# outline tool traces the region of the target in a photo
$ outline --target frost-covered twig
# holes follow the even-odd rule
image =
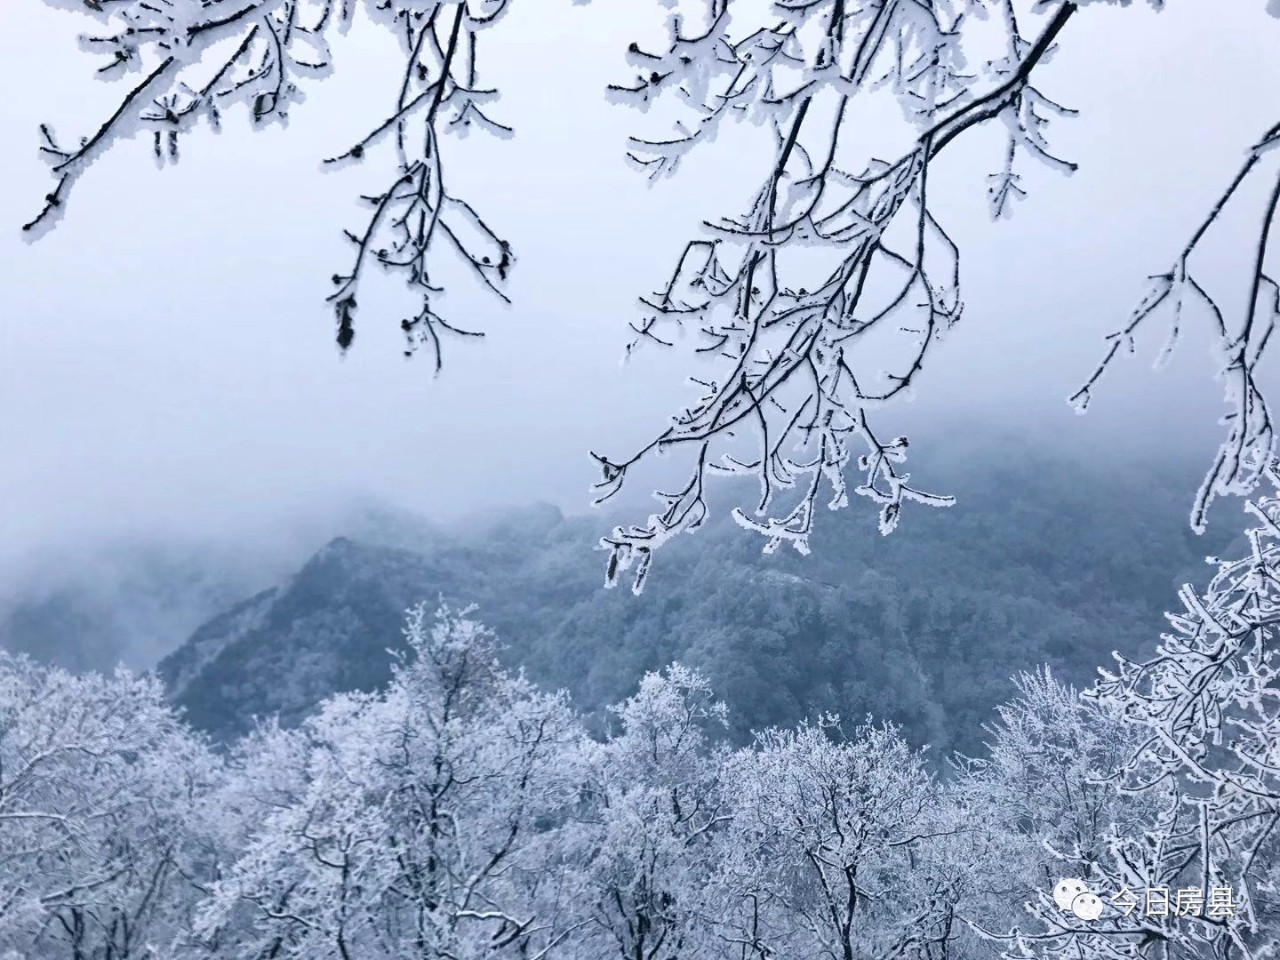
[[[107,29],[81,39],[87,50],[107,57],[98,72],[112,81],[142,72],[94,134],[64,147],[47,124],[41,127],[41,152],[51,164],[56,183],[24,231],[33,239],[53,228],[64,213],[74,183],[117,141],[150,132],[158,163],[177,161],[179,139],[204,119],[217,128],[225,111],[238,103],[247,107],[254,125],[286,121],[292,106],[303,101],[302,81],[331,73],[330,36],[351,24],[356,4],[343,0],[84,0],[84,5]],[[356,250],[347,272],[334,275],[335,292],[329,297],[337,316],[337,342],[344,350],[352,343],[359,290],[371,262],[402,277],[419,305],[400,323],[411,351],[419,342],[429,345],[438,371],[442,334],[480,335],[452,325],[434,309],[441,288],[432,282],[432,251],[453,253],[486,289],[505,301],[504,285],[514,259],[509,246],[467,201],[447,190],[440,146],[444,133],[465,134],[474,128],[505,138],[512,131],[486,113],[498,92],[476,85],[476,34],[504,13],[510,0],[410,2],[370,2],[366,12],[398,36],[406,57],[394,110],[357,144],[325,164],[333,166],[360,161],[394,134],[396,169],[384,192],[364,198],[374,209],[360,233],[346,232]]]
[[[1280,288],[1266,263],[1280,191],[1280,173],[1272,170],[1274,180],[1262,210],[1249,261],[1246,299],[1235,323],[1230,323],[1216,295],[1200,282],[1190,261],[1205,237],[1243,185],[1280,142],[1280,124],[1271,127],[1251,149],[1225,191],[1199,223],[1167,272],[1151,277],[1151,286],[1124,326],[1109,335],[1105,355],[1082,387],[1069,399],[1080,413],[1087,409],[1097,384],[1122,352],[1133,354],[1136,334],[1159,308],[1169,307],[1170,325],[1167,341],[1156,359],[1157,368],[1167,360],[1181,335],[1184,310],[1198,307],[1211,323],[1220,364],[1219,377],[1225,384],[1225,399],[1230,409],[1220,421],[1229,428],[1199,489],[1192,508],[1190,522],[1196,533],[1205,531],[1209,508],[1219,495],[1249,496],[1262,479],[1261,470],[1276,453],[1275,424],[1257,375],[1280,313]]]
[[[1007,19],[1012,54],[979,77],[961,73],[964,17],[947,3],[773,3],[774,21],[754,27],[731,24],[725,0],[708,0],[699,28],[688,34],[683,18],[673,17],[667,51],[630,50],[639,78],[612,88],[614,97],[647,109],[665,91],[690,104],[696,118],[665,140],[633,138],[630,159],[654,176],[672,172],[691,149],[712,138],[725,119],[737,115],[772,127],[774,158],[746,213],[705,224],[710,238],[688,241],[665,287],[641,302],[646,310],[629,351],[644,341],[673,344],[668,328],[694,327],[701,342],[696,352],[719,366],[714,375],[696,380],[703,393],[647,444],[625,459],[594,455],[602,470],[597,503],[618,494],[633,468],[660,453],[687,446],[696,451],[691,476],[676,492],[657,494],[665,508],[642,524],[617,528],[600,542],[610,553],[606,583],[633,566],[641,590],[653,551],[676,535],[696,529],[707,516],[706,479],[711,472],[754,475],[761,491],[752,515],[735,510],[739,523],[764,535],[768,551],[785,542],[805,553],[819,496],[834,510],[848,505],[845,471],[853,458],[865,479],[852,490],[878,504],[882,533],[894,530],[904,501],[946,506],[951,498],[923,492],[900,470],[906,440],[883,444],[868,423],[873,410],[911,391],[933,347],[960,318],[959,249],[930,210],[927,172],[940,150],[965,131],[996,117],[1005,117],[1019,146],[1062,168],[1043,142],[1037,109],[1052,102],[1029,86],[1031,72],[1045,59],[1076,5],[1060,3],[1034,42],[1022,41],[1011,13]],[[856,108],[887,85],[914,129],[914,144],[894,161],[872,160],[856,173],[846,167]],[[813,250],[834,254],[835,268],[808,283],[793,252],[804,251],[809,264],[823,261]],[[906,355],[886,370],[879,366],[885,338],[902,341]],[[802,493],[789,509],[775,507],[777,494],[802,482]]]
[[[1040,920],[1041,932],[1015,937],[1023,953],[1010,955],[1062,959],[1084,956],[1118,960],[1141,955],[1140,948],[1160,941],[1186,956],[1265,956],[1275,940],[1265,921],[1280,911],[1275,865],[1280,862],[1280,681],[1280,481],[1275,460],[1254,467],[1269,490],[1246,503],[1253,527],[1246,532],[1247,551],[1236,560],[1208,559],[1218,569],[1206,588],[1182,587],[1182,611],[1168,616],[1171,627],[1151,657],[1142,661],[1116,655],[1117,669],[1105,672],[1087,697],[1120,726],[1115,733],[1124,750],[1122,762],[1107,771],[1094,771],[1096,784],[1118,790],[1124,802],[1157,810],[1141,830],[1098,825],[1106,854],[1091,861],[1090,887],[1105,893],[1109,905],[1098,922],[1085,925],[1056,907],[1046,893],[1032,910]],[[1173,890],[1184,908],[1144,913],[1146,890]]]

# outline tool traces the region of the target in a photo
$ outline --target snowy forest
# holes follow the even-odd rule
[[[1202,596],[1188,589],[1166,635],[1145,660],[1123,660],[1083,695],[1045,668],[1022,673],[985,728],[981,751],[937,761],[890,722],[820,712],[794,726],[757,729],[742,746],[726,735],[733,715],[702,674],[676,662],[649,673],[596,724],[563,692],[550,692],[502,665],[500,640],[466,609],[412,608],[386,684],[375,690],[333,694],[295,723],[262,720],[245,736],[215,741],[186,723],[157,675],[74,673],[4,654],[3,820],[5,897],[0,936],[13,957],[815,957],[1268,957],[1280,936],[1276,815],[1277,675],[1267,649],[1280,599],[1280,500],[1263,497],[1250,505],[1249,553],[1221,563]],[[1060,877],[1082,878],[1107,904],[1089,923],[1053,899]],[[1152,890],[1177,891],[1163,915],[1123,908]]]
[[[551,171],[571,161],[518,152],[523,129],[569,123],[581,148],[605,125],[544,105],[510,117],[504,108],[591,61],[608,3],[529,0],[46,0],[72,15],[98,86],[68,79],[62,104],[34,52],[22,61],[40,112],[79,111],[84,125],[39,122],[29,144],[50,177],[18,224],[32,273],[4,278],[36,299],[91,295],[85,338],[155,312],[167,363],[200,381],[199,325],[167,311],[174,284],[218,311],[238,340],[311,308],[284,296],[294,273],[317,277],[336,364],[388,346],[427,382],[464,384],[429,412],[388,403],[381,422],[333,419],[318,431],[343,460],[377,471],[373,448],[406,447],[417,419],[449,420],[465,440],[408,471],[528,504],[545,451],[513,440],[526,412],[549,436],[579,416],[607,430],[590,452],[592,517],[567,517],[555,506],[481,512],[451,524],[382,506],[295,555],[232,554],[208,583],[160,554],[133,617],[69,590],[29,602],[0,595],[0,960],[391,960],[1280,960],[1280,459],[1269,400],[1280,299],[1272,240],[1280,197],[1280,124],[1262,115],[1211,182],[1176,198],[1176,233],[1140,223],[1147,288],[1104,335],[1064,401],[1101,418],[1124,359],[1147,352],[1161,371],[1198,350],[1216,377],[1213,437],[1186,470],[1192,419],[1123,423],[1085,452],[1062,457],[1049,420],[1008,436],[912,402],[942,384],[972,384],[1022,363],[1026,329],[1055,316],[1073,338],[1079,325],[1050,301],[1093,286],[1077,248],[1126,245],[1090,223],[1125,213],[1123,201],[1064,193],[1082,165],[1058,145],[1095,119],[1067,103],[1074,53],[1134,17],[1227,36],[1248,7],[1251,39],[1280,26],[1276,2],[1234,0],[1186,14],[1190,1],[891,0],[628,0],[627,31],[599,97],[631,125],[618,158],[653,183],[697,181],[679,203],[708,202],[695,223],[612,219],[556,234],[608,196],[560,198],[523,233],[504,169]],[[334,199],[289,193],[291,173],[263,158],[263,188],[204,175],[198,190],[239,211],[233,226],[187,222],[181,191],[155,198],[131,170],[141,152],[168,175],[220,141],[266,158],[326,88],[371,65],[391,69],[385,90],[327,103],[346,140],[320,167],[353,191],[334,264],[316,257],[304,216]],[[107,514],[172,495],[173,483],[124,472],[133,500],[97,496],[137,451],[111,443],[67,488],[34,470],[15,514],[64,499]],[[608,317],[640,386],[590,396],[585,342],[570,318],[597,317],[636,264],[664,266],[627,317]],[[536,337],[486,369],[521,302],[521,265],[566,260]],[[1040,295],[966,226],[969,197],[993,231],[1012,228],[1062,286]],[[14,471],[54,413],[13,367]],[[100,277],[70,240],[83,200],[104,258],[138,259],[144,283]],[[279,409],[307,391],[311,353],[259,372]],[[1026,224],[1040,193],[1069,197],[1081,242]],[[973,316],[1010,315],[1003,333],[946,367]],[[281,432],[282,486],[307,490],[316,466]],[[77,420],[112,402],[51,363],[48,383],[76,393]],[[1202,78],[1212,104],[1273,104],[1224,82],[1217,67]],[[596,270],[585,257],[605,234],[634,233],[633,249]],[[103,339],[121,395],[145,364]],[[215,249],[240,272],[228,298],[202,236],[226,229]],[[1132,57],[1106,65],[1131,86],[1156,66]],[[571,384],[566,409],[520,391]],[[128,253],[135,236],[163,242],[163,262]],[[299,235],[282,253],[254,238],[279,228]],[[168,426],[176,444],[198,418],[194,403]],[[1023,372],[1029,390],[1051,381],[1049,366]]]

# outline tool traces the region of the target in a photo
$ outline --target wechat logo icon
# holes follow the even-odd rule
[[[1080,920],[1091,923],[1099,918],[1104,910],[1101,899],[1091,892],[1082,880],[1075,878],[1065,878],[1054,887],[1053,898],[1060,910],[1071,913]]]

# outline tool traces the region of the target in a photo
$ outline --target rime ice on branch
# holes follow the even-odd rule
[[[54,226],[64,213],[72,188],[98,157],[122,139],[149,133],[158,163],[177,161],[180,137],[204,120],[217,129],[229,107],[245,105],[255,126],[284,121],[303,97],[302,85],[332,72],[331,37],[349,26],[356,13],[356,0],[84,0],[83,5],[101,24],[101,30],[81,38],[83,47],[105,58],[97,73],[129,87],[95,133],[68,146],[42,124],[40,150],[51,166],[56,182],[35,218],[23,226],[29,237],[39,236]],[[359,231],[345,231],[354,251],[346,271],[333,274],[334,292],[328,297],[337,317],[337,343],[345,350],[354,338],[358,296],[368,271],[374,266],[402,277],[419,306],[400,322],[409,350],[426,343],[440,369],[441,334],[482,335],[453,325],[435,310],[441,287],[433,281],[432,252],[451,252],[487,288],[505,302],[504,285],[514,259],[510,248],[468,201],[452,193],[446,184],[441,141],[446,132],[464,135],[474,128],[506,138],[512,131],[486,113],[498,92],[477,86],[476,35],[504,14],[510,0],[365,2],[366,15],[395,33],[405,56],[403,72],[382,119],[357,144],[325,164],[362,161],[376,148],[386,146],[395,164],[389,180],[376,193],[362,197],[372,211]]]
[[[1082,956],[1107,960],[1166,955],[1149,951],[1159,943],[1173,957],[1268,957],[1275,944],[1274,918],[1280,915],[1280,660],[1276,652],[1280,621],[1280,502],[1275,461],[1268,465],[1250,465],[1270,489],[1245,505],[1254,526],[1246,532],[1247,551],[1236,560],[1209,559],[1218,571],[1202,592],[1185,585],[1181,591],[1182,611],[1168,616],[1171,627],[1149,660],[1117,659],[1118,666],[1086,694],[1109,720],[1114,740],[1124,748],[1121,763],[1091,771],[1096,785],[1117,788],[1128,810],[1146,807],[1151,813],[1141,833],[1098,818],[1095,831],[1098,850],[1087,864],[1090,885],[1106,892],[1110,905],[1099,922],[1087,926],[1055,909],[1046,896],[1031,907],[1039,929],[1006,938],[1018,947],[1005,956],[1065,960]],[[1171,890],[1198,909],[1158,911],[1124,909],[1115,896],[1126,889],[1145,902],[1145,890]]]
[[[1268,253],[1280,192],[1280,171],[1276,167],[1276,147],[1280,145],[1280,123],[1269,129],[1246,153],[1245,159],[1228,186],[1194,230],[1167,272],[1150,277],[1151,286],[1125,325],[1108,336],[1106,354],[1083,386],[1070,399],[1080,413],[1088,408],[1095,386],[1122,352],[1133,354],[1136,334],[1157,311],[1168,310],[1169,336],[1155,363],[1162,366],[1178,342],[1188,313],[1198,313],[1210,323],[1228,410],[1221,422],[1229,428],[1195,499],[1191,515],[1191,527],[1198,533],[1206,529],[1208,509],[1218,495],[1250,496],[1262,479],[1264,468],[1276,453],[1275,426],[1257,375],[1280,314],[1280,289],[1268,264]],[[1220,293],[1201,284],[1192,259],[1241,186],[1261,174],[1271,179],[1251,251],[1245,256],[1247,297],[1233,319],[1220,303]]]
[[[947,506],[952,499],[919,490],[902,469],[906,439],[883,440],[870,423],[872,411],[910,393],[935,345],[961,317],[958,249],[930,208],[929,173],[939,152],[968,129],[999,118],[1010,132],[1002,170],[989,178],[992,210],[1002,216],[1020,190],[1013,161],[1026,153],[1067,171],[1071,165],[1051,155],[1042,133],[1047,113],[1068,113],[1029,84],[1033,69],[1045,59],[1076,5],[1056,4],[1029,41],[1023,37],[1011,3],[776,2],[768,5],[769,21],[731,20],[729,0],[679,4],[702,15],[673,16],[665,50],[629,49],[637,79],[611,88],[614,97],[646,109],[664,94],[677,97],[688,111],[670,138],[632,140],[630,160],[654,177],[674,171],[688,152],[711,139],[728,118],[740,117],[771,128],[773,144],[767,172],[744,214],[706,223],[707,238],[688,241],[664,287],[646,299],[634,341],[672,345],[673,327],[694,328],[710,372],[696,380],[702,394],[647,444],[625,459],[595,455],[602,471],[597,503],[616,495],[636,465],[664,452],[685,449],[693,463],[686,481],[673,492],[656,494],[663,508],[642,524],[616,528],[600,545],[610,552],[607,583],[634,566],[636,592],[641,589],[654,551],[677,534],[694,530],[707,518],[707,480],[714,473],[752,474],[760,485],[753,511],[734,510],[738,523],[765,536],[767,551],[786,543],[805,553],[820,499],[832,510],[848,505],[845,471],[852,460],[860,477],[852,492],[878,505],[882,534],[894,530],[905,501]],[[850,143],[863,147],[875,130],[857,119],[861,108],[887,92],[896,97],[910,134],[891,160],[852,160]],[[982,64],[969,64],[970,24],[1000,31],[1002,54]],[[884,370],[885,336],[901,347],[901,358]],[[835,266],[811,281],[800,271],[825,258]],[[778,493],[800,485],[800,495],[781,506]]]

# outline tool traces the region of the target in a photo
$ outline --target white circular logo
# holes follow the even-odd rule
[[[1063,878],[1055,887],[1052,894],[1055,903],[1061,911],[1070,913],[1079,919],[1088,922],[1093,922],[1101,916],[1104,908],[1101,899],[1091,892],[1083,881],[1077,878]]]
[[[1072,900],[1071,911],[1078,918],[1087,922],[1092,922],[1099,919],[1103,911],[1103,903],[1097,896],[1090,892],[1085,892],[1078,895]]]
[[[1077,896],[1088,892],[1088,888],[1082,880],[1075,878],[1066,878],[1059,881],[1053,891],[1053,898],[1059,909],[1065,912],[1071,910],[1072,903]]]

